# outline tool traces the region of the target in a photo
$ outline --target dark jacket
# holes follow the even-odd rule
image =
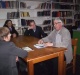
[[[17,31],[15,30],[14,26],[11,26],[11,30],[8,26],[3,26],[9,28],[11,34],[15,34],[14,33],[18,36],[19,35]]]
[[[41,27],[37,26],[36,27],[35,33],[33,29],[28,30],[27,28],[26,31],[25,30],[24,35],[28,36],[27,35],[33,36],[40,39],[40,38],[45,37],[47,36],[46,32],[45,34]]]
[[[27,51],[25,51],[15,46],[14,43],[10,42],[0,41],[0,75],[18,75],[18,73],[16,65],[16,56],[23,58],[27,56]]]

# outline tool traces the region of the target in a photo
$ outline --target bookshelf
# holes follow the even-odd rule
[[[74,16],[74,22],[75,26],[80,28],[80,0],[75,0],[74,5],[74,11],[75,9]]]
[[[21,28],[24,28],[28,26],[29,19],[30,20],[34,20],[36,24],[36,25],[41,26],[45,33],[47,33],[47,31],[50,32],[51,31],[51,19],[52,21],[51,14],[51,2],[37,1],[32,1],[20,0],[19,3],[20,4],[19,7],[20,17],[19,21],[19,25],[21,25]],[[50,28],[48,28],[49,26]],[[48,30],[45,30],[46,29]]]
[[[19,11],[17,10],[19,5],[19,2],[16,0],[0,0],[0,27],[2,27],[4,23],[7,19],[11,19],[14,24],[17,24],[18,27],[18,22],[17,21],[19,16],[16,16],[19,14],[17,12]]]
[[[0,3],[0,26],[4,26],[3,25],[6,19],[11,19],[14,24],[15,24],[15,28],[18,30],[20,35],[24,34],[23,33],[23,31],[28,25],[29,20],[34,20],[36,24],[36,25],[41,26],[45,33],[50,33],[53,29],[52,21],[55,17],[59,17],[63,19],[65,27],[67,25],[79,25],[80,21],[80,4],[79,6],[80,1],[78,0],[1,0]]]
[[[54,17],[59,17],[63,19],[64,23],[64,25],[73,25],[73,21],[74,17],[73,12],[74,12],[73,7],[73,2],[69,3],[71,2],[66,2],[68,3],[61,1],[59,2],[52,2],[52,19],[56,18]]]

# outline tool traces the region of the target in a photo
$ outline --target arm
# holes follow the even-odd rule
[[[45,33],[44,32],[40,26],[40,29],[42,37],[46,37],[48,35]]]
[[[26,32],[25,30],[24,35],[28,36],[30,34],[30,30],[26,29]]]
[[[25,57],[28,55],[27,51],[26,51],[15,46],[14,43],[10,42],[9,46],[10,44],[9,49],[11,51],[9,51],[11,55],[12,55],[24,58]]]
[[[67,48],[69,45],[70,43],[71,45],[71,38],[70,33],[71,32],[67,31],[63,30],[65,31],[61,34],[62,39],[61,37],[61,43],[56,43],[55,47],[63,47]],[[65,33],[66,33],[66,34],[65,35]]]
[[[16,34],[17,37],[19,35],[15,28],[12,26],[12,28],[13,32],[12,30],[13,34]]]
[[[55,30],[53,30],[49,35],[44,38],[41,39],[45,42],[52,42],[54,36]]]
[[[55,31],[53,30],[49,35],[44,38],[43,38],[38,41],[38,43],[50,42],[52,42],[53,36],[55,35],[53,35]]]

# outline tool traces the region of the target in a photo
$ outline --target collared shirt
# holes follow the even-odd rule
[[[12,31],[12,29],[13,28],[9,27],[10,31]]]

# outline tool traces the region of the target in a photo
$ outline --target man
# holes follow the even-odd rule
[[[41,27],[37,26],[36,25],[34,20],[31,20],[29,23],[29,25],[28,30],[27,28],[24,34],[24,35],[28,36],[27,35],[33,36],[40,39],[43,37],[44,37],[48,34],[45,34]]]
[[[44,45],[47,47],[47,46],[52,46],[52,47],[64,47],[67,48],[67,51],[65,51],[65,55],[64,56],[65,59],[64,60],[66,60],[66,64],[69,64],[70,63],[73,57],[72,57],[72,45],[71,45],[71,35],[70,35],[70,32],[65,27],[62,26],[65,24],[62,21],[60,18],[55,18],[53,23],[54,23],[54,30],[47,37],[41,39],[37,42],[40,44],[44,43]],[[51,71],[54,75],[57,75],[58,72],[57,73],[58,65],[57,65],[58,63],[57,62],[58,60],[56,58],[49,61],[45,63],[48,65],[52,64],[52,66],[53,66],[52,68],[49,68],[49,71]],[[53,71],[51,71],[53,67]],[[49,62],[50,62],[50,63]],[[49,63],[49,64],[48,64]],[[53,64],[52,63],[53,63]],[[49,66],[48,66],[49,67]],[[54,71],[54,72],[53,72]]]
[[[27,56],[27,51],[21,49],[15,46],[14,43],[10,42],[11,35],[9,29],[6,27],[1,27],[0,30],[0,75],[18,75],[18,70],[17,69],[16,62],[18,61],[18,57],[19,57],[23,58]]]
[[[70,32],[64,27],[63,26],[64,24],[60,18],[55,18],[54,21],[54,28],[55,28],[47,37],[43,38],[37,42],[40,43],[45,43],[45,45],[46,46],[60,47],[64,47],[67,48],[67,51],[65,51],[66,63],[68,64],[71,62],[72,58],[72,51],[71,38]],[[48,42],[46,43],[44,42]]]

